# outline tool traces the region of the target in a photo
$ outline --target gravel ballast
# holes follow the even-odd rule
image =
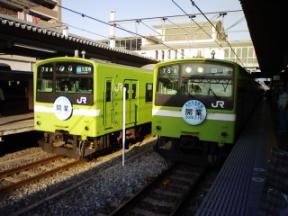
[[[0,213],[11,214],[16,213],[23,213],[27,215],[87,215],[108,214],[120,204],[128,198],[140,190],[153,178],[159,175],[168,166],[165,160],[155,152],[151,151],[133,160],[127,160],[123,168],[120,159],[115,160],[112,165],[107,166],[103,166],[99,169],[97,166],[97,161],[92,161],[83,166],[57,174],[39,182],[20,189],[11,194],[5,195],[1,195],[0,208]],[[28,211],[21,212],[36,202],[44,199],[48,199],[36,208],[32,208]],[[54,197],[53,194],[66,190],[68,188],[67,192],[60,193],[60,195]],[[75,187],[72,185],[78,185]]]

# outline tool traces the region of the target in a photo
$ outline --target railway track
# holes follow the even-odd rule
[[[205,168],[193,167],[189,165],[183,164],[177,164],[172,166],[165,172],[156,179],[155,179],[141,191],[125,203],[115,210],[110,214],[111,216],[122,215],[176,215],[182,204],[183,204],[187,197],[193,190],[198,183],[205,171]]]
[[[19,167],[4,171],[0,172],[0,193],[8,192],[20,187],[22,187],[27,184],[31,183],[45,177],[53,174],[62,170],[64,170],[83,162],[85,161],[76,161],[72,159],[63,156],[54,156],[33,162]]]
[[[19,166],[19,164],[21,165],[30,163],[35,161],[38,159],[43,158],[47,158],[52,155],[45,152],[41,149],[39,147],[39,150],[35,152],[25,152],[21,154],[17,155],[14,155],[10,157],[0,160],[0,173],[10,168],[11,170],[11,165],[13,168]]]
[[[54,202],[57,204],[59,197],[64,197],[69,196],[69,194],[81,187],[92,182],[95,182],[95,175],[99,174],[103,169],[107,170],[111,169],[118,164],[121,159],[121,150],[118,151],[113,153],[102,157],[97,160],[96,165],[92,173],[88,173],[83,177],[80,178],[76,181],[70,182],[67,184],[63,183],[63,185],[50,192],[46,191],[44,196],[40,199],[35,200],[31,203],[27,205],[26,201],[22,206],[21,209],[14,209],[13,215],[28,215],[37,212],[37,210],[44,208],[47,203],[51,203],[49,205]],[[133,146],[134,150],[130,152],[127,156],[126,161],[128,163],[138,159],[140,157],[153,151],[153,148],[155,140],[154,138],[147,138],[147,144],[140,146]]]

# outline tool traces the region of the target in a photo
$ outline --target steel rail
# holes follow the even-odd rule
[[[136,209],[138,204],[146,198],[150,199],[149,198],[149,194],[154,191],[162,187],[165,185],[165,181],[169,181],[170,177],[173,177],[173,172],[179,168],[177,164],[176,165],[174,164],[165,171],[163,172],[155,179],[149,184],[140,191],[134,196],[121,205],[111,213],[108,215],[113,216],[120,216],[127,214],[128,216],[130,211],[131,213],[131,209],[135,208]],[[195,189],[199,182],[202,178],[204,174],[206,169],[197,167],[198,171],[195,170],[195,179],[193,179],[193,183],[189,186],[187,186],[188,188],[181,193],[178,194],[179,198],[176,202],[172,203],[173,204],[169,203],[170,205],[167,209],[166,207],[167,212],[165,213],[161,212],[161,214],[173,215],[177,215],[178,212],[182,205],[186,200],[189,195]],[[152,214],[149,209],[148,211],[147,209],[147,214]],[[158,212],[153,211],[153,214],[157,214]],[[193,172],[189,173],[193,175]],[[161,202],[161,200],[158,201]],[[168,208],[171,207],[171,209]]]
[[[74,161],[58,167],[33,176],[27,178],[23,180],[21,180],[14,182],[9,182],[9,184],[0,188],[0,193],[4,193],[23,186],[53,174],[58,172],[62,170],[64,170],[84,162],[86,161]],[[49,158],[48,158],[25,165],[24,166],[9,170],[0,173],[0,178],[5,179],[5,177],[8,177],[14,174],[18,174],[22,171],[28,170],[38,166],[40,166],[50,161],[54,161],[59,159],[66,158],[63,156],[54,156]]]
[[[50,161],[55,160],[62,158],[64,157],[62,156],[56,155],[58,156],[55,156],[47,158],[37,161],[31,163],[18,167],[8,170],[7,170],[0,172],[0,178],[3,178],[4,176],[8,176],[21,171],[24,170],[29,169],[33,167],[37,166]]]
[[[13,215],[15,216],[25,214],[40,206],[46,202],[50,201],[57,198],[58,197],[70,192],[83,185],[94,180],[96,174],[94,172],[94,174],[82,180],[81,180],[74,184],[57,191],[56,193],[50,194],[46,197],[22,209],[14,212]],[[148,143],[138,149],[133,150],[136,152],[135,155],[131,155],[131,156],[127,155],[127,158],[126,163],[133,161],[147,153],[152,150],[155,143],[153,138],[153,140],[152,141],[148,141]],[[100,170],[104,168],[108,169],[118,164],[113,163],[121,160],[121,154],[118,155],[117,155],[113,158],[108,158],[107,160],[101,161],[99,165],[97,166],[98,172],[102,171]],[[111,163],[113,164],[108,164]]]

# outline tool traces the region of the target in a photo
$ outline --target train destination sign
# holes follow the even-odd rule
[[[71,115],[73,110],[72,109],[72,105],[68,98],[63,96],[59,96],[55,101],[53,106],[54,112],[56,116],[58,119],[63,121],[69,119]]]
[[[182,117],[186,123],[190,124],[191,125],[198,125],[200,124],[206,119],[207,113],[205,105],[200,101],[198,100],[190,100],[186,102],[185,103],[182,108],[181,113]]]

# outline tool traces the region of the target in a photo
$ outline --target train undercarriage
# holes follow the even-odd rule
[[[114,151],[118,149],[122,146],[122,131],[118,131],[97,137],[87,137],[86,139],[82,139],[82,137],[77,135],[72,135],[65,131],[57,131],[54,133],[45,132],[43,138],[39,142],[40,147],[45,151],[51,153],[59,154],[78,159],[92,157]],[[151,130],[151,123],[147,123],[142,125],[131,128],[126,129],[125,143],[125,147],[128,148],[130,144],[143,140],[145,136],[149,134]]]
[[[181,136],[180,139],[176,138],[166,137],[159,137],[156,145],[155,146],[155,150],[161,155],[165,158],[171,161],[176,162],[183,162],[198,165],[213,165],[223,161],[231,149],[230,145],[224,145],[223,147],[219,147],[218,143],[214,142],[208,142],[200,141],[198,137],[188,136]]]

